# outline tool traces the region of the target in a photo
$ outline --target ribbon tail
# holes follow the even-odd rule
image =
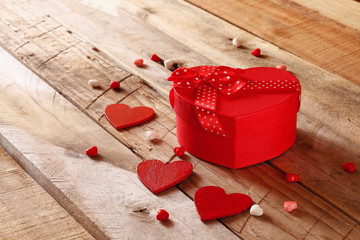
[[[220,122],[215,112],[216,108],[217,93],[216,89],[209,84],[205,84],[198,87],[195,99],[195,111],[198,121],[204,130],[212,134],[218,135],[224,137],[228,136],[227,135]]]

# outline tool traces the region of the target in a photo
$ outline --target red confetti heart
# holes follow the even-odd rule
[[[160,221],[164,221],[168,219],[169,218],[169,214],[166,210],[162,209],[158,209],[160,210],[157,210],[156,215],[156,219]]]
[[[185,152],[185,149],[182,147],[175,147],[173,151],[174,151],[174,153],[178,156],[183,156]]]
[[[137,170],[138,177],[143,184],[152,192],[156,194],[169,188],[179,183],[184,180],[192,174],[193,168],[192,164],[188,162],[184,161],[176,161],[165,165],[162,161],[158,160],[148,160],[143,162],[138,165]]]
[[[225,217],[234,215],[242,212],[251,207],[252,203],[252,199],[247,195],[238,193],[230,194],[226,194],[223,188],[212,186],[207,186],[201,188],[196,191],[194,198],[195,204],[198,212],[202,221],[211,220]]]
[[[342,166],[345,171],[350,172],[354,172],[355,170],[355,165],[354,163],[346,162],[342,164]]]
[[[151,58],[149,58],[153,61],[158,62],[162,59],[155,54],[152,54]]]
[[[110,86],[110,88],[115,89],[119,88],[120,87],[120,83],[116,81],[111,81]]]
[[[117,129],[119,129],[135,125],[141,123],[150,119],[154,116],[154,110],[151,108],[142,106],[140,107],[130,108],[128,105],[124,104],[114,104],[107,106],[105,110],[105,115],[109,122]]]
[[[299,176],[295,174],[289,173],[285,175],[287,176],[285,177],[286,181],[291,182],[298,182],[299,180]]]
[[[89,148],[86,150],[86,155],[89,156],[96,156],[98,152],[98,150],[96,146],[93,146]]]
[[[142,67],[143,65],[143,59],[137,59],[134,61],[134,65],[136,65],[138,67]]]
[[[261,55],[261,50],[258,48],[257,48],[251,51],[251,53],[252,55],[257,56],[257,57]]]

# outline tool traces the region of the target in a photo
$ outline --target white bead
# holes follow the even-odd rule
[[[241,44],[240,40],[235,37],[232,41],[232,44],[236,47],[240,47],[241,45]]]
[[[258,204],[254,204],[250,209],[250,215],[257,216],[262,216],[263,214],[263,210]]]
[[[164,61],[164,65],[167,69],[172,70],[174,65],[175,64],[177,63],[176,60],[172,59],[169,59]]]
[[[88,84],[93,88],[99,87],[100,85],[99,81],[95,79],[92,79],[88,81]]]
[[[151,141],[157,139],[159,139],[159,137],[157,133],[153,131],[147,131],[145,132],[147,140]]]

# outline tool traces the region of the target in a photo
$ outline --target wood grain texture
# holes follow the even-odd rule
[[[283,181],[283,175],[266,164],[238,170],[230,170],[209,164],[187,155],[184,159],[189,161],[194,165],[195,173],[179,187],[191,197],[199,187],[207,185],[216,185],[224,188],[228,192],[242,192],[249,193],[254,200],[260,203],[265,210],[267,217],[259,219],[245,214],[221,220],[228,227],[241,236],[247,238],[274,238],[281,239],[304,238],[344,238],[359,233],[357,223],[344,215],[303,187],[296,184],[289,185]],[[175,116],[167,101],[147,86],[141,83],[137,77],[130,76],[121,81],[122,86],[127,86],[115,95],[113,91],[104,91],[102,95],[91,101],[90,105],[84,104],[81,99],[77,100],[76,106],[101,125],[114,137],[123,143],[140,157],[145,159],[156,158],[166,161],[172,157],[172,150],[178,143],[174,134],[175,126]],[[357,157],[357,145],[338,134],[339,139],[333,141],[334,135],[330,135],[339,131],[330,131],[328,125],[324,124],[324,112],[336,112],[338,106],[329,109],[320,104],[319,109],[311,108],[315,104],[308,99],[306,105],[310,109],[310,113],[322,110],[319,117],[306,112],[302,112],[299,122],[301,132],[294,156],[302,156],[305,152],[307,157],[301,157],[294,159],[289,159],[289,155],[283,158],[284,164],[273,164],[280,170],[285,172],[291,167],[288,161],[293,160],[295,166],[306,188],[323,195],[327,199],[333,199],[333,203],[339,208],[356,218],[356,212],[351,214],[346,210],[357,211],[358,197],[356,190],[352,194],[345,194],[352,181],[358,182],[357,176],[352,175],[350,180],[345,172],[336,172],[337,179],[330,181],[333,176],[329,177],[327,172],[322,169],[325,162],[331,159],[332,166],[337,166],[339,162],[338,155],[327,154],[326,157],[315,155],[319,148],[324,152],[327,143],[326,138],[343,153],[349,150],[348,157]],[[137,105],[144,105],[154,108],[156,113],[154,121],[135,127],[116,131],[102,115],[102,111],[109,102],[118,102]],[[49,82],[54,81],[63,71],[59,63],[58,71],[45,71],[51,69],[58,56],[63,58],[63,64],[67,62],[66,55],[59,54],[44,64],[41,69],[37,69],[27,57],[21,53],[21,45],[11,44],[14,39],[22,40],[21,30],[19,34],[2,32],[4,37],[15,34],[2,42],[3,46],[12,47],[18,51],[11,51],[15,56],[28,64],[30,68]],[[344,80],[336,76],[328,75],[295,57],[284,54],[283,60],[290,58],[297,73],[305,74],[300,70],[311,68],[312,74],[329,80],[328,86],[335,85]],[[56,84],[57,90],[68,99],[72,99],[73,89],[69,90],[69,86],[77,87],[71,79],[65,80]],[[300,203],[299,213],[289,216],[282,210],[282,203],[290,198]],[[161,141],[154,143],[145,140],[145,130],[157,130],[161,136]],[[87,70],[75,64],[70,72],[76,72],[85,79],[89,78]],[[343,91],[356,94],[358,88],[345,82]],[[153,16],[149,16],[144,19],[155,25],[160,21],[155,21],[159,15]],[[217,61],[224,60],[227,52],[213,51],[220,57]],[[120,161],[111,161],[115,166],[124,167],[124,163]],[[253,64],[266,63],[266,59],[257,59]],[[203,42],[194,43],[188,39],[187,45],[199,45]],[[333,116],[336,119],[329,122],[339,122],[343,117]],[[139,84],[133,91],[127,90],[135,84]],[[347,101],[335,95],[335,99],[347,103]],[[11,29],[12,25],[8,21],[5,29]],[[351,130],[356,133],[357,129],[350,124]],[[351,102],[348,105],[351,110],[355,104]],[[313,176],[320,176],[321,181],[317,181]],[[244,64],[250,65],[251,61],[244,60]],[[99,58],[95,52],[95,65]],[[307,96],[317,96],[309,91]],[[194,14],[203,18],[208,15]],[[198,10],[189,7],[189,12]],[[91,44],[82,43],[92,49]],[[334,185],[338,188],[337,192],[333,191]],[[342,194],[347,198],[339,199]],[[183,5],[177,3],[180,10]],[[236,54],[230,55],[230,61]],[[165,75],[167,70],[161,68]],[[313,167],[314,162],[319,169]],[[229,47],[229,53],[234,50]],[[329,99],[334,96],[324,96]],[[84,102],[90,102],[85,97]],[[172,47],[163,43],[165,47]],[[346,180],[340,184],[339,180]],[[271,52],[275,49],[270,46]],[[211,46],[204,44],[205,48]],[[204,52],[204,47],[199,49]],[[77,94],[80,99],[82,94]],[[277,159],[270,162],[276,163]],[[44,58],[40,62],[48,60]],[[238,60],[233,63],[239,64]]]
[[[49,2],[45,1],[30,1],[40,9],[48,8],[57,9],[55,16],[59,19],[64,26],[71,28],[73,32],[81,33],[85,31],[89,34],[82,34],[81,36],[102,49],[110,59],[117,59],[120,55],[122,60],[120,66],[146,79],[152,79],[147,83],[159,90],[164,96],[168,94],[168,90],[171,84],[167,81],[163,81],[171,72],[168,70],[165,71],[163,66],[150,60],[151,55],[155,53],[164,60],[174,58],[178,60],[180,66],[186,66],[195,65],[198,61],[207,62],[206,58],[198,54],[192,52],[181,44],[177,42],[157,29],[143,24],[129,13],[123,10],[99,1],[88,0],[76,1],[53,1]],[[145,67],[139,68],[134,65],[133,61],[139,58],[144,58]],[[97,21],[91,21],[96,17]],[[53,15],[53,11],[49,14]],[[114,38],[118,40],[113,41]],[[66,16],[72,16],[71,18]]]
[[[1,206],[0,209],[0,239],[93,239],[91,235],[77,222],[43,189],[6,153],[4,149],[0,147],[0,184],[1,186],[0,197]]]
[[[317,118],[319,122],[325,123],[335,131],[356,143],[360,143],[360,121],[356,110],[359,103],[359,87],[338,76],[329,73],[268,43],[238,28],[181,1],[164,2],[163,0],[145,1],[134,1],[128,0],[118,1],[106,0],[102,5],[98,6],[96,1],[83,1],[81,5],[69,5],[67,0],[58,1],[56,7],[45,1],[32,0],[37,6],[41,6],[58,19],[71,25],[72,21],[89,21],[97,26],[91,33],[85,28],[77,27],[77,32],[89,38],[92,43],[97,39],[90,36],[98,29],[102,29],[106,22],[120,22],[117,17],[125,11],[131,13],[138,21],[134,28],[145,24],[155,28],[160,32],[143,34],[148,38],[156,38],[151,34],[160,35],[166,40],[168,35],[180,42],[187,47],[181,51],[193,53],[186,59],[185,65],[193,66],[211,63],[215,65],[225,65],[233,67],[246,67],[267,66],[272,67],[285,62],[289,70],[299,78],[303,89],[302,95],[303,101],[301,111]],[[162,72],[169,73],[166,75],[162,73],[155,77],[158,82],[153,82],[155,72],[150,70],[158,71],[158,64],[147,69],[151,74],[133,66],[131,70],[141,76],[148,82],[162,93],[169,93],[169,84],[165,79],[171,74],[162,68]],[[113,59],[120,63],[127,64],[128,60],[124,59],[120,51],[109,47],[102,42],[118,42],[120,36],[104,35],[99,30],[97,35],[103,36],[103,41],[96,41],[96,45],[108,53],[112,54]],[[179,43],[172,41],[162,41],[162,48],[168,49],[173,58],[182,53],[170,52]],[[261,58],[256,58],[249,54],[249,50],[257,46],[263,49],[265,57]],[[241,36],[241,40],[244,41],[243,48],[237,49],[232,46],[230,39],[235,36]],[[95,6],[99,7],[97,11],[93,10],[88,16],[81,13],[84,8],[92,10]],[[102,9],[106,7],[114,13],[119,10],[119,14],[110,15]],[[114,32],[121,30],[121,25],[113,25]],[[195,52],[208,58],[194,57]],[[146,44],[139,43],[139,48],[147,48]],[[125,41],[127,35],[123,35],[120,40]],[[107,20],[102,22],[102,18]],[[129,42],[134,43],[129,38]],[[88,6],[89,2],[93,5]],[[211,30],[212,34],[208,34]]]
[[[97,239],[159,239],[180,238],[186,236],[191,236],[196,239],[201,239],[208,234],[207,238],[218,239],[239,239],[233,233],[219,223],[215,221],[204,224],[199,220],[193,202],[175,187],[158,196],[153,195],[140,183],[135,172],[136,166],[142,161],[132,151],[117,141],[95,122],[88,117],[57,92],[9,55],[3,49],[0,54],[1,64],[0,93],[2,97],[0,101],[0,142],[14,157],[39,183],[43,187]],[[156,208],[164,208],[171,214],[171,220],[166,223],[162,224],[155,220],[155,212]],[[93,145],[97,146],[99,150],[98,158],[90,158],[85,155],[85,149]],[[147,208],[147,212],[136,212],[143,208]]]
[[[325,22],[330,19],[341,24],[354,29],[360,30],[360,21],[359,23],[360,15],[360,4],[353,0],[324,0],[320,1],[308,0],[295,0],[289,1],[273,0],[278,4],[284,4],[286,7],[299,12],[300,13],[305,13],[307,15],[314,14],[314,18],[319,19],[319,14]],[[341,25],[336,24],[332,27],[341,27]]]
[[[260,40],[254,36],[185,3],[174,1],[165,3],[161,0],[153,1],[126,1],[118,2],[109,0],[100,7],[91,1],[92,5],[88,7],[89,1],[82,2],[82,7],[75,5],[69,7],[68,2],[65,0],[61,10],[52,10],[52,4],[47,4],[47,10],[60,19],[70,24],[68,15],[63,15],[73,13],[73,18],[91,20],[80,13],[83,8],[93,9],[95,5],[99,7],[99,11],[93,11],[92,23],[101,28],[101,19],[107,17],[110,22],[118,22],[116,11],[127,11],[144,23],[163,31],[155,34],[169,35],[178,40],[194,52],[199,52],[211,59],[212,63],[218,65],[224,64],[235,67],[274,66],[274,62],[281,63],[286,63],[291,71],[299,78],[302,85],[302,104],[299,117],[297,146],[301,149],[298,153],[285,155],[272,161],[271,165],[285,173],[293,171],[301,175],[303,183],[317,193],[359,219],[360,213],[356,194],[360,194],[353,183],[360,180],[358,175],[352,175],[349,180],[347,173],[343,172],[340,167],[343,161],[355,161],[359,160],[360,126],[358,113],[360,88],[344,79],[320,69],[305,61],[285,52],[270,44]],[[265,58],[255,58],[247,51],[256,46],[260,46],[265,52]],[[244,48],[234,49],[229,39],[234,36],[240,36],[244,42]],[[133,146],[143,150],[147,154],[151,148],[137,144]],[[154,84],[161,89],[167,89],[166,81]],[[170,49],[175,44],[164,40],[163,45]],[[78,28],[77,30],[84,35],[90,36],[86,29]],[[116,37],[107,37],[106,42],[117,42]],[[119,136],[122,141],[127,143],[131,142],[127,137]],[[208,35],[209,27],[204,22],[216,27],[210,30],[213,34]],[[115,59],[122,63],[126,62],[119,54]],[[97,42],[102,48],[109,50],[106,45],[99,41]],[[144,137],[141,135],[128,136],[135,142],[137,137]],[[156,152],[155,156],[169,158],[168,154],[163,155]],[[167,131],[161,126],[157,126],[160,132]],[[161,111],[171,112],[171,110],[161,107]],[[172,125],[166,129],[173,130],[176,125]],[[311,176],[319,176],[320,182]],[[146,77],[147,82],[151,82],[152,78]],[[329,145],[333,146],[330,150],[325,146]],[[197,65],[205,64],[200,60]],[[333,190],[334,183],[338,191]],[[151,98],[151,91],[146,95]],[[112,15],[107,14],[111,8]],[[158,75],[159,79],[163,78],[163,75]],[[197,23],[196,28],[193,23]],[[142,100],[137,100],[143,104]]]
[[[311,11],[291,0],[283,1],[279,1],[275,0],[271,1],[262,0],[247,2],[249,1],[241,1],[229,0],[218,2],[206,0],[190,0],[188,1],[222,18],[227,21],[256,35],[298,56],[319,66],[324,69],[341,76],[355,83],[360,83],[357,77],[360,73],[358,66],[360,63],[360,51],[358,46],[360,45],[359,33],[359,29],[354,29],[321,15],[317,12]],[[353,4],[349,4],[356,16],[358,14],[360,7]],[[327,4],[327,7],[331,7],[333,12],[341,11],[336,4]],[[345,6],[350,1],[344,1]],[[359,18],[352,20],[358,22]]]
[[[86,216],[94,220],[96,224],[100,224],[101,230],[113,228],[105,233],[114,238],[119,237],[117,230],[125,234],[123,229],[125,225],[137,225],[136,232],[140,223],[125,213],[147,207],[150,211],[160,206],[166,208],[172,216],[179,212],[184,212],[178,207],[192,208],[184,203],[184,199],[176,200],[179,196],[174,196],[174,189],[165,192],[156,198],[156,203],[144,199],[146,195],[140,194],[136,188],[140,187],[144,192],[148,191],[138,182],[135,189],[136,176],[132,175],[131,180],[118,180],[119,176],[128,175],[136,169],[132,164],[132,156],[124,156],[118,150],[123,148],[113,141],[102,136],[98,131],[94,131],[94,124],[79,116],[71,105],[56,105],[67,102],[55,93],[55,102],[50,102],[54,94],[42,91],[41,80],[28,76],[28,78],[15,78],[13,84],[6,84],[5,95],[14,109],[17,97],[20,93],[14,90],[14,84],[26,91],[45,111],[53,114],[55,119],[62,124],[59,126],[43,116],[41,123],[37,122],[39,139],[27,136],[35,133],[31,129],[32,121],[38,121],[39,116],[28,117],[38,112],[37,107],[29,104],[31,100],[23,96],[21,101],[27,102],[28,109],[21,107],[21,114],[26,116],[30,123],[24,122],[19,126],[14,118],[8,119],[17,113],[4,107],[9,105],[7,101],[3,106],[1,131],[11,142],[16,143],[19,150],[34,161],[38,159],[42,174],[52,174],[48,177],[58,187],[63,190],[69,199],[65,204],[68,210],[77,217],[82,214],[70,202],[80,205],[78,207],[84,209]],[[357,224],[297,184],[288,186],[283,179],[283,175],[264,164],[249,168],[238,170],[231,170],[205,163],[187,155],[184,159],[190,161],[195,167],[195,173],[179,187],[191,197],[200,186],[213,185],[221,186],[230,193],[239,191],[249,194],[255,201],[263,206],[269,204],[266,208],[266,215],[274,217],[258,220],[247,213],[222,220],[225,224],[242,237],[262,239],[269,236],[284,239],[301,238],[307,236],[314,236],[337,237],[346,236]],[[141,156],[151,157],[172,153],[172,147],[178,144],[175,135],[170,132],[166,133],[161,142],[149,144],[144,138],[144,128],[151,127],[158,131],[161,122],[159,117],[156,121],[148,122],[149,126],[137,127],[116,131],[107,120],[101,118],[100,123],[114,136],[119,139],[126,139],[129,148]],[[301,214],[291,218],[292,225],[288,225],[289,218],[282,209],[282,201],[290,198],[299,202],[299,210]],[[141,102],[149,106],[152,100],[146,93],[161,98],[155,95],[153,91],[145,92],[140,91],[144,86],[123,100],[126,102]],[[96,144],[101,150],[101,161],[94,161],[87,158],[82,151],[90,144]],[[147,234],[152,237],[151,228],[155,228],[152,217],[141,216],[143,224],[141,228],[145,232],[137,234]],[[207,232],[206,238],[221,237],[224,233],[214,226],[214,221],[206,224],[210,229],[203,229]],[[194,212],[180,219],[192,218],[194,228],[204,228],[193,207]],[[52,188],[47,189],[61,202],[65,200],[61,193],[52,193]],[[117,217],[120,213],[128,217],[121,222]],[[74,122],[81,122],[82,128],[74,129]],[[15,130],[9,131],[9,127],[22,128],[12,135]],[[82,216],[81,221],[87,228],[89,223]],[[131,237],[134,229],[130,228],[125,232]],[[313,227],[318,224],[319,232],[312,232]],[[125,204],[125,209],[117,205],[118,201]],[[30,167],[26,169],[31,172],[41,174]],[[112,186],[108,191],[115,191],[118,195],[108,192],[106,186]],[[65,134],[60,130],[64,127],[69,131]],[[129,188],[124,194],[123,183]],[[61,175],[56,175],[59,169],[64,169]],[[35,152],[30,150],[33,145],[37,146]],[[55,153],[60,152],[52,159],[51,155]],[[108,169],[109,165],[113,168],[114,173]],[[24,149],[20,144],[28,143]],[[39,102],[39,96],[46,100]],[[56,146],[47,143],[55,141]],[[13,139],[21,137],[21,142]],[[87,132],[88,127],[92,129],[91,133]],[[101,101],[103,96],[95,101]],[[45,161],[41,156],[47,156]],[[163,155],[161,159],[168,159]],[[166,204],[164,200],[172,202]],[[25,130],[24,135],[19,133]],[[118,183],[115,187],[112,182]],[[44,185],[49,186],[45,180]],[[219,232],[214,234],[211,230]],[[100,212],[97,205],[101,206]],[[332,212],[328,217],[327,212]],[[102,216],[107,216],[105,221]],[[177,230],[170,228],[172,232]]]

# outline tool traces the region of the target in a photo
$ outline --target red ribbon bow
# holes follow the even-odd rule
[[[240,77],[244,70],[221,66],[198,66],[200,67],[186,68],[179,68],[172,73],[168,80],[173,82],[173,87],[186,88],[197,88],[195,100],[195,111],[199,122],[204,130],[221,136],[226,137],[227,135],[220,123],[216,113],[217,91],[227,96],[237,93],[239,90],[257,92],[281,92],[298,91],[300,94],[300,84],[297,82],[290,82],[277,80],[265,82],[245,80]]]

